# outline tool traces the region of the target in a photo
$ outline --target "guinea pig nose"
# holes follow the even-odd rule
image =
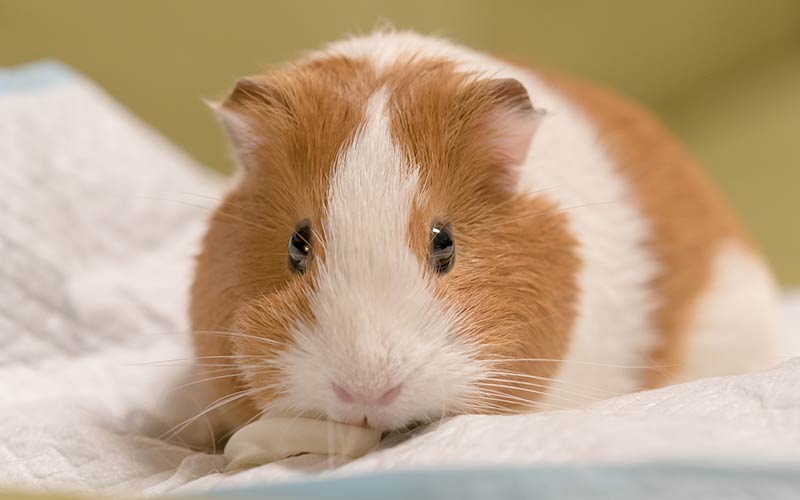
[[[337,398],[342,402],[350,404],[354,403],[383,406],[387,406],[397,399],[403,384],[399,384],[382,393],[380,397],[373,399],[359,395],[354,396],[353,393],[341,386],[333,382],[331,386]]]
[[[332,383],[332,387],[334,392],[340,401],[347,403],[354,403],[355,399],[347,390],[337,384]]]
[[[378,405],[385,406],[391,404],[398,396],[402,388],[402,384],[399,384],[390,389],[383,394],[377,401]]]

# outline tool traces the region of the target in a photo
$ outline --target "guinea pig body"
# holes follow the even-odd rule
[[[780,359],[772,278],[737,222],[703,174],[670,135],[646,113],[606,91],[553,74],[522,68],[441,40],[392,31],[340,42],[267,74],[242,80],[219,109],[242,170],[210,222],[192,290],[191,316],[198,364],[209,364],[222,427],[234,427],[262,413],[294,413],[392,430],[458,413],[495,413],[570,407],[611,395],[698,377],[762,368]]]

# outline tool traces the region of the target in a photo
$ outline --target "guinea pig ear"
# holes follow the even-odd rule
[[[528,152],[543,113],[535,109],[524,86],[516,78],[483,80],[481,83],[486,86],[484,93],[490,100],[488,113],[483,120],[482,126],[493,152],[501,162],[509,166],[519,166],[526,160]]]
[[[276,102],[276,94],[269,84],[261,76],[241,78],[230,95],[222,102],[206,102],[219,118],[228,136],[236,161],[245,168],[249,168],[253,151],[265,141],[268,134],[263,122],[263,118]]]

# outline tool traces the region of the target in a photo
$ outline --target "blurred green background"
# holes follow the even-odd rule
[[[103,0],[0,0],[0,67],[43,58],[60,59],[92,77],[128,107],[206,165],[223,171],[232,168],[217,123],[199,99],[222,96],[238,76],[257,72],[265,64],[280,63],[345,34],[368,31],[383,21],[428,33],[443,34],[474,47],[546,65],[603,83],[652,108],[701,160],[764,249],[784,284],[800,285],[800,0],[652,0],[584,1],[573,0],[507,1],[404,0],[398,1],[213,1],[167,0],[115,1]]]

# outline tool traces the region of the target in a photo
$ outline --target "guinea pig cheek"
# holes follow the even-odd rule
[[[576,278],[580,263],[575,252],[576,242],[570,233],[566,216],[548,198],[515,196],[492,201],[489,207],[464,204],[451,209],[453,237],[456,247],[456,264],[447,274],[430,276],[436,300],[452,310],[460,311],[459,337],[474,346],[476,363],[483,368],[483,374],[472,397],[471,411],[481,413],[506,413],[540,408],[538,401],[546,395],[551,380],[558,375],[559,361],[566,354],[577,298]],[[419,202],[413,224],[418,228],[411,243],[424,266],[430,243],[423,235],[426,222],[435,218],[441,211]],[[465,199],[480,200],[477,195]]]
[[[308,306],[307,298],[299,287],[291,287],[253,299],[246,303],[237,314],[237,333],[231,340],[232,345],[233,361],[238,367],[238,371],[243,385],[240,389],[247,392],[249,398],[260,411],[269,411],[276,401],[287,396],[288,388],[283,382],[287,379],[286,366],[281,362],[282,356],[285,352],[294,348],[295,342],[292,333],[296,324],[313,321]]]

